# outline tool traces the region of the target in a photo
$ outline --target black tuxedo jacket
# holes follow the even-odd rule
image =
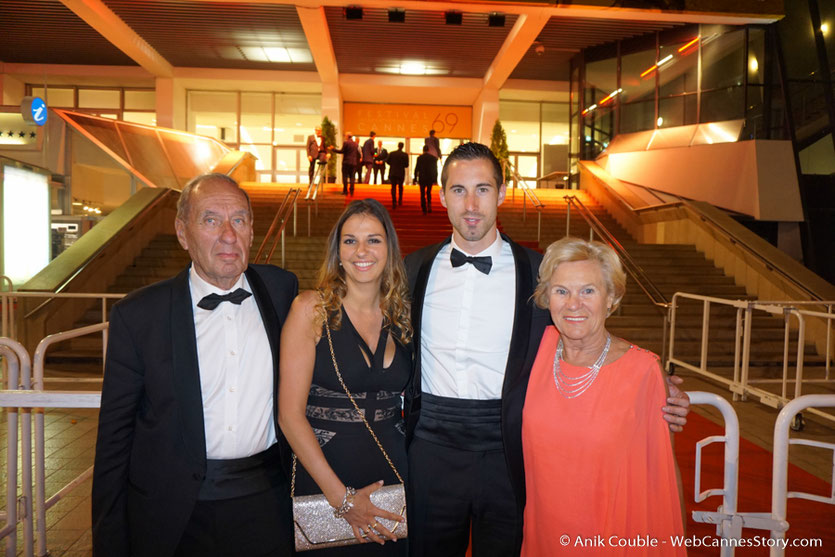
[[[389,153],[387,161],[386,161],[389,166],[389,178],[393,177],[402,180],[405,178],[405,170],[409,165],[409,156],[403,150],[399,149]]]
[[[550,321],[549,313],[535,306],[532,299],[542,255],[515,243],[508,237],[502,234],[503,239],[510,244],[515,261],[516,271],[515,311],[513,328],[502,391],[502,434],[506,461],[519,508],[524,508],[525,494],[525,481],[522,448],[522,413],[529,376],[545,327]],[[414,331],[415,359],[415,369],[406,393],[406,434],[407,444],[411,442],[421,405],[421,318],[427,283],[434,259],[443,246],[450,242],[449,238],[443,242],[423,248],[407,256],[405,261],[412,299],[412,323]]]
[[[114,306],[111,314],[93,478],[92,499],[93,544],[95,557],[136,556],[166,557],[173,554],[193,510],[206,469],[206,447],[197,351],[188,269],[175,277],[133,292]],[[277,396],[280,330],[298,290],[296,275],[273,266],[252,264],[245,272],[262,317],[272,352],[275,431],[283,448],[285,443],[277,423]]]
[[[438,159],[433,155],[429,153],[424,153],[417,157],[415,164],[415,181],[419,183],[422,186],[429,186],[437,183],[438,174],[437,171],[437,163]]]

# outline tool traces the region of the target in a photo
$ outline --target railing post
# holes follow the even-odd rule
[[[742,378],[741,400],[747,400],[748,377],[749,373],[751,336],[752,319],[753,319],[751,304],[749,304],[745,311],[744,327],[743,331],[742,364],[741,374]]]
[[[542,210],[538,211],[538,218],[537,235],[537,239],[538,243],[541,242],[541,224]]]
[[[832,319],[827,319],[826,340],[826,351],[825,374],[825,379],[830,381],[831,357],[832,326]],[[832,315],[832,304],[827,304],[827,313]]]
[[[281,267],[284,268],[285,266],[285,231],[286,230],[282,229],[281,234]]]
[[[571,206],[571,202],[570,198],[566,195],[566,231],[565,235],[567,238],[570,234],[570,220]]]
[[[294,198],[293,205],[293,236],[295,237],[297,234],[297,202],[298,196],[297,194]]]
[[[523,195],[523,223],[526,222],[526,207],[527,195]]]
[[[708,345],[707,346],[710,317],[710,303],[708,300],[704,300],[703,305],[702,334],[702,340],[700,350],[700,367],[703,372],[707,369],[707,365]]]

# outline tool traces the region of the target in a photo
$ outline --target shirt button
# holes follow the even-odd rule
[[[229,392],[235,393],[234,392],[236,391],[236,387],[234,386],[233,386],[229,388]]]
[[[230,321],[233,319],[232,316],[227,315],[226,318],[229,322]]]
[[[227,427],[227,430],[231,432],[233,432],[235,429],[235,427],[230,425],[230,426]]]
[[[230,351],[230,355],[235,356],[236,354],[236,352],[234,351]]]

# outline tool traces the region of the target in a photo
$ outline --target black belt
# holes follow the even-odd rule
[[[276,443],[268,449],[260,453],[247,457],[235,459],[207,460],[206,465],[206,475],[198,494],[198,500],[219,500],[245,496],[267,490],[286,481],[280,465],[280,445]]]
[[[421,396],[421,408],[414,435],[429,442],[458,449],[473,451],[500,450],[503,448],[501,427],[501,417],[502,403],[501,399],[484,400],[460,399],[433,395],[423,392]]]

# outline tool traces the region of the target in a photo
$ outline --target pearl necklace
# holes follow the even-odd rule
[[[559,362],[562,358],[564,346],[561,336],[559,340],[554,360],[553,371],[555,384],[560,393],[566,398],[570,399],[582,395],[592,384],[595,380],[606,358],[611,345],[611,335],[607,333],[607,340],[602,352],[599,357],[587,372],[575,377],[565,375],[561,370]]]

